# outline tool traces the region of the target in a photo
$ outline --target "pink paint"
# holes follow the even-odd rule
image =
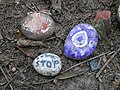
[[[95,20],[101,19],[105,20],[110,19],[111,15],[111,12],[107,10],[103,10],[105,11],[97,11],[96,14]]]
[[[48,25],[48,22],[44,22],[43,25],[42,29],[45,29],[43,30],[47,29]]]
[[[37,14],[36,17],[36,22],[37,20],[36,24],[38,27],[39,28],[35,31],[39,33],[42,31],[40,30],[46,30],[47,29],[49,24],[48,23],[47,21],[41,21],[41,17],[40,14]],[[42,22],[42,26],[41,24]]]
[[[105,26],[101,28],[105,28],[105,31],[106,33],[110,31],[111,27],[111,12],[107,10],[102,10],[104,11],[98,11],[97,10],[96,15],[95,19],[94,19],[97,25],[100,25],[101,21],[104,25]]]
[[[38,27],[40,28],[35,31],[38,32],[39,32],[40,34],[41,30],[46,30],[48,27],[49,23],[47,22],[43,22],[43,23],[42,27]]]
[[[36,12],[34,13],[27,14],[29,15],[22,20],[24,21],[20,21],[23,23],[21,23],[22,29],[21,29],[24,35],[30,39],[39,40],[43,39],[44,38],[48,37],[53,34],[54,30],[55,24],[52,18],[48,15],[44,13],[39,12],[39,13]]]

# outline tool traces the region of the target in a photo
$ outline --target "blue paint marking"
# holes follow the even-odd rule
[[[39,62],[41,61],[37,61],[36,63],[36,67],[40,66],[39,65]]]
[[[47,61],[46,64],[47,67],[50,68],[52,67],[52,63],[49,61]]]
[[[44,66],[46,61],[44,60],[39,62],[42,63],[43,68]]]
[[[59,61],[57,59],[54,63],[54,69],[58,63],[59,65]]]
[[[36,67],[40,65],[38,64],[42,64],[43,67],[47,66],[45,67],[50,68],[54,67],[54,69],[57,65],[58,63],[59,65],[59,61],[58,60],[51,62],[52,61],[43,60],[41,61],[37,61],[36,64],[37,64]]]

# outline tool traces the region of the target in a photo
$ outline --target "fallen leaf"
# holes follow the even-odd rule
[[[47,45],[46,45],[41,41],[36,41],[27,39],[19,38],[17,42],[17,45],[20,46],[42,46],[47,47]]]
[[[32,57],[34,58],[35,56],[33,51],[31,51],[27,48],[20,47],[16,46],[16,48],[17,48],[23,53],[27,56]]]
[[[79,75],[81,75],[85,73],[90,69],[88,68],[84,68],[86,69],[82,69],[81,71],[78,71],[66,72],[61,75],[60,75],[56,78],[59,80],[67,79],[78,76]]]

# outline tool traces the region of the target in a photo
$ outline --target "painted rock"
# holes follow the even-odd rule
[[[36,58],[35,59],[32,64],[35,70],[39,73],[46,76],[53,76],[59,73],[62,67],[62,65],[60,57],[54,54],[50,53],[45,53],[40,55]]]
[[[109,10],[103,10],[103,11],[100,11],[100,10],[96,11],[96,15],[94,20],[96,24],[96,27],[99,27],[100,26],[100,22],[102,25],[105,25],[103,27],[101,27],[102,30],[101,31],[103,31],[104,33],[107,33],[107,34],[110,32],[111,28],[112,25],[111,25],[111,12]],[[102,22],[102,23],[101,22]],[[97,28],[96,28],[97,29]],[[99,28],[98,28],[99,29]],[[102,34],[103,35],[103,34]]]
[[[111,19],[111,12],[108,10],[106,10],[100,11],[99,10],[97,11],[96,12],[95,20],[101,19],[106,20]]]
[[[21,21],[21,30],[25,36],[29,38],[29,39],[38,40],[49,37],[51,35],[52,35],[55,29],[54,26],[55,28],[55,24],[52,18],[48,15],[41,12],[42,13],[31,13]]]
[[[79,24],[74,27],[73,28],[68,35],[65,41],[64,48],[64,54],[65,56],[70,58],[73,59],[84,59],[91,55],[96,48],[98,40],[98,35],[96,30],[95,29],[95,28],[88,24]]]

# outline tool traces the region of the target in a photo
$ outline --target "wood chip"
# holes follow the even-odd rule
[[[3,38],[2,34],[1,33],[0,31],[0,40],[4,39]]]
[[[17,45],[20,46],[42,46],[46,47],[48,46],[42,43],[44,42],[40,41],[35,41],[27,39],[24,39],[20,38],[19,40],[18,38]]]
[[[113,59],[120,51],[120,47],[108,60],[99,71],[96,75],[96,78],[100,77],[99,76],[105,68],[109,63],[112,59],[113,61]]]

